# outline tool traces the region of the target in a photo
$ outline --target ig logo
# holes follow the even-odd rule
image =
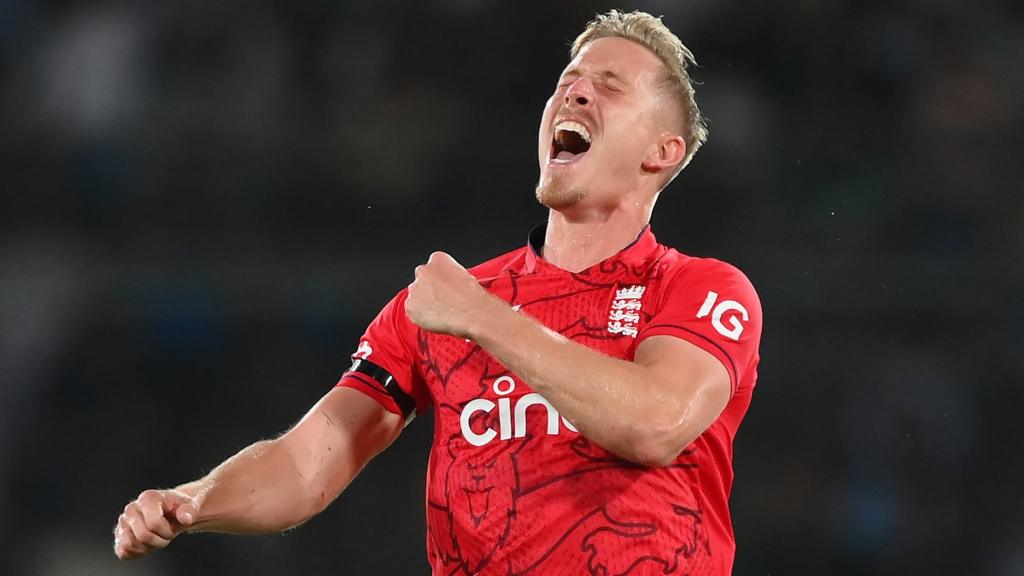
[[[737,342],[744,328],[736,314],[729,315],[728,320],[731,327],[726,327],[722,321],[722,316],[729,312],[738,312],[744,322],[749,320],[748,312],[744,306],[733,300],[724,300],[715,306],[718,296],[717,292],[709,291],[706,299],[697,314],[696,318],[705,318],[710,312],[712,327],[720,334]]]

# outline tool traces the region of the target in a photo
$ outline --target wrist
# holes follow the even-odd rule
[[[172,488],[173,491],[186,495],[194,500],[199,500],[203,494],[202,483],[201,479],[187,483]]]
[[[465,337],[479,343],[481,339],[494,332],[494,327],[507,322],[505,315],[515,313],[507,303],[485,290],[479,302],[469,314],[469,321],[467,325]]]

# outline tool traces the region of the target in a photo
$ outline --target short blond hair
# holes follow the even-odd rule
[[[695,101],[695,92],[688,73],[688,66],[697,64],[693,54],[661,20],[645,12],[637,11],[626,13],[614,9],[607,13],[597,15],[574,41],[570,50],[570,60],[575,58],[585,45],[600,38],[609,37],[620,37],[634,42],[646,48],[660,58],[666,68],[666,73],[658,84],[673,96],[681,111],[683,122],[681,135],[686,143],[686,154],[672,178],[689,163],[695,153],[706,140],[708,133],[706,122]]]

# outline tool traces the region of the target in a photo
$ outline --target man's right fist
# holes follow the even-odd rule
[[[172,490],[146,490],[139,495],[137,499],[126,505],[123,512],[118,518],[114,531],[114,551],[118,558],[123,560],[141,558],[153,550],[165,548],[175,536],[183,532],[194,522],[198,512],[195,500],[183,492]]]

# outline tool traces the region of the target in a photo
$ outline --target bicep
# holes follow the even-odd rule
[[[657,387],[658,394],[663,395],[669,406],[678,406],[678,415],[682,424],[679,429],[679,438],[682,446],[686,446],[706,430],[719,416],[730,400],[732,387],[729,374],[723,363],[710,353],[687,341],[673,336],[660,335],[647,338],[637,346],[634,362],[648,370]]]
[[[336,387],[323,396],[294,427],[279,439],[286,445],[300,474],[305,478],[312,480],[332,498],[341,492],[368,461],[392,443],[401,432],[404,422],[400,416],[385,409],[381,404],[359,391],[345,387]]]

